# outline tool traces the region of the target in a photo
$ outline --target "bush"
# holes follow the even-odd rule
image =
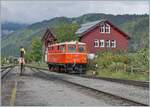
[[[142,73],[142,71],[143,71],[147,72],[148,70],[148,49],[143,49],[139,50],[139,51],[135,53],[119,52],[115,52],[105,51],[97,53],[98,57],[96,58],[89,64],[90,68],[96,64],[98,65],[98,68],[102,68],[100,70],[102,71],[104,69],[110,71],[125,71],[132,72],[134,68],[135,73],[137,70],[138,72],[140,68]]]

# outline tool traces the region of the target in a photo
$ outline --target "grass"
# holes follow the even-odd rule
[[[97,70],[96,76],[99,77],[105,77],[114,78],[127,80],[131,80],[144,81],[148,81],[149,79],[149,74],[144,72],[142,73],[136,72],[132,72],[131,74],[131,72],[117,71],[110,71],[104,70],[106,71],[102,70],[104,71]],[[94,71],[90,70],[88,72],[87,70],[87,75],[92,75],[92,72]]]
[[[139,50],[136,52],[129,53],[123,52],[115,52],[115,53],[107,51],[102,52],[98,53],[96,58],[92,60],[90,60],[88,64],[88,68],[89,70],[87,72],[88,75],[92,75],[92,70],[95,71],[96,71],[96,76],[105,77],[115,78],[129,80],[146,81],[150,80],[149,79],[149,71],[148,67],[149,63],[148,57],[149,58],[148,54],[148,50],[146,47],[144,50],[144,48],[140,50]]]

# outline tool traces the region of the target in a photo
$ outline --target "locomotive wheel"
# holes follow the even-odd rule
[[[74,73],[82,74],[85,73],[86,69],[86,66],[84,65],[79,64],[77,65],[73,68],[74,70],[73,69]]]
[[[58,68],[60,68],[58,64],[56,67],[56,72],[60,72],[60,69]]]
[[[57,72],[57,67],[58,66],[54,65],[54,72]]]
[[[54,65],[53,65],[51,70],[53,71],[51,72],[55,72],[56,70]]]
[[[49,64],[48,66],[50,71],[55,72],[57,72],[64,73],[62,72],[66,73],[70,73],[83,74],[86,72],[86,65],[80,64],[72,65],[74,64],[60,65],[55,65]]]
[[[52,71],[53,66],[50,64],[48,65],[49,71]]]
[[[77,65],[73,67],[73,73],[79,73],[79,69]]]
[[[67,71],[70,73],[75,73],[79,74],[84,72],[84,70],[83,65],[79,64],[73,65],[74,64],[71,64],[67,65]]]

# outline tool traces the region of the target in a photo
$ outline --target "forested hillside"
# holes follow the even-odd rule
[[[124,31],[130,35],[131,37],[130,45],[129,46],[130,50],[135,51],[139,49],[144,47],[148,48],[148,41],[149,17],[148,15],[118,15],[104,14],[100,14],[96,13],[98,14],[87,14],[77,17],[72,18],[62,17],[57,17],[49,20],[45,20],[41,22],[35,23],[24,28],[16,31],[9,35],[3,36],[2,37],[2,43],[1,48],[2,56],[17,56],[19,51],[18,50],[20,46],[24,46],[24,47],[28,48],[31,43],[32,39],[32,38],[37,37],[41,38],[43,35],[47,27],[52,27],[56,29],[56,34],[58,35],[59,41],[66,41],[78,39],[73,34],[79,26],[84,23],[98,20],[103,19],[107,19],[111,21],[111,22],[119,27]]]
[[[9,34],[19,29],[25,28],[27,25],[27,24],[18,23],[10,22],[3,22],[1,26],[2,36],[4,36]]]

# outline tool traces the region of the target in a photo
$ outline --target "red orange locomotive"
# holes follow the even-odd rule
[[[70,41],[72,42],[68,42],[53,44],[49,46],[48,47],[46,54],[47,59],[46,61],[50,70],[53,69],[54,72],[54,69],[58,71],[64,71],[68,73],[85,73],[86,69],[87,59],[86,44],[84,43],[79,42],[75,41]]]

